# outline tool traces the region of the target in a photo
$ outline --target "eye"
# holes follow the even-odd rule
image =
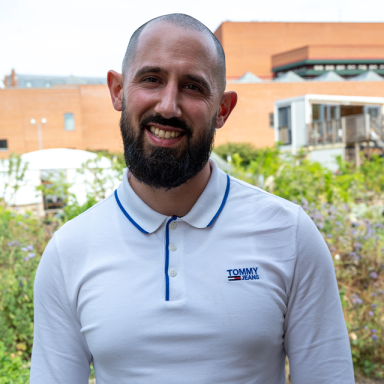
[[[194,91],[201,91],[201,89],[195,85],[193,84],[189,84],[185,87],[188,89]]]
[[[143,81],[152,83],[157,82],[157,79],[154,77],[148,77],[143,80]]]

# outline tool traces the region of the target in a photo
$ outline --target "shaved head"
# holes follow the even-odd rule
[[[156,23],[167,23],[172,24],[182,29],[200,32],[206,34],[211,40],[213,42],[216,49],[216,55],[217,65],[216,74],[218,87],[221,92],[225,92],[226,82],[225,54],[221,44],[216,37],[206,26],[196,19],[184,14],[176,13],[161,16],[153,19],[145,23],[134,32],[129,42],[122,64],[122,72],[124,73],[129,70],[129,68],[135,56],[140,36],[143,31],[149,24]]]

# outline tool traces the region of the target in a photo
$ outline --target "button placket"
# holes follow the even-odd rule
[[[176,221],[169,224],[175,223],[174,229],[169,232],[169,265],[168,269],[169,281],[169,300],[171,301],[178,300],[182,298],[182,275],[181,266],[182,246],[181,242],[182,238],[182,224],[180,220]]]

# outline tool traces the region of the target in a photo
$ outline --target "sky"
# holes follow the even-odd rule
[[[134,30],[147,21],[162,14],[178,12],[188,14],[198,19],[214,32],[223,21],[293,21],[316,22],[324,21],[337,22],[384,22],[384,0],[291,0],[148,0],[144,1],[136,0],[0,0],[0,80],[14,68],[19,74],[34,74],[88,76],[104,77],[109,69],[120,70],[122,60],[129,39]]]

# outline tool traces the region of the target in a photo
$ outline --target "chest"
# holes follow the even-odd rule
[[[283,345],[283,327],[291,276],[294,262],[289,238],[284,236],[273,242],[261,232],[246,233],[241,238],[229,230],[222,229],[218,232],[203,230],[191,230],[185,223],[178,222],[170,229],[167,242],[166,231],[153,234],[149,237],[130,241],[117,252],[110,254],[107,248],[99,247],[95,252],[94,263],[83,279],[78,295],[77,313],[90,350],[97,360],[114,364],[120,359],[132,361],[143,356],[154,364],[157,358],[156,350],[160,350],[173,361],[186,358],[184,348],[188,346],[188,358],[192,358],[194,354],[215,350],[216,356],[238,353],[240,357],[245,351],[256,356],[270,348]],[[164,300],[168,283],[169,301]]]

